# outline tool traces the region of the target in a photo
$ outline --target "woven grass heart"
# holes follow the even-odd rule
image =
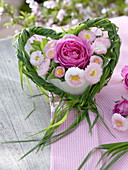
[[[30,151],[22,157],[22,158],[28,154],[35,149],[43,147],[58,140],[66,135],[72,131],[82,120],[86,118],[91,132],[93,127],[96,123],[99,117],[107,129],[107,126],[103,119],[99,113],[96,105],[95,96],[105,86],[106,86],[110,79],[118,60],[120,49],[120,39],[117,33],[118,30],[116,26],[106,19],[95,18],[84,21],[74,28],[67,31],[63,30],[64,31],[58,33],[54,30],[41,27],[34,27],[23,30],[16,38],[18,43],[16,47],[17,51],[17,55],[19,60],[19,67],[21,78],[21,84],[23,84],[22,79],[23,74],[32,80],[36,85],[40,87],[42,91],[46,94],[45,90],[57,95],[60,101],[56,109],[53,117],[49,127],[37,133],[46,132],[45,134],[39,143]],[[76,114],[76,118],[69,128],[63,132],[55,136],[54,133],[57,129],[67,118],[69,113],[72,108],[75,108]],[[35,34],[44,36],[41,41],[34,40],[32,44],[32,49],[29,53],[25,50],[25,46],[28,40]],[[96,116],[95,121],[91,124],[89,113],[89,110],[93,112]],[[101,34],[96,34],[96,30],[100,30]],[[53,103],[55,98],[52,94],[52,101]]]

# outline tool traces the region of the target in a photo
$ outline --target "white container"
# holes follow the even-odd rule
[[[64,91],[73,95],[80,95],[88,88],[90,84],[87,82],[82,86],[80,87],[71,87],[65,82],[66,81],[62,82],[58,79],[52,79],[48,81],[60,89]]]

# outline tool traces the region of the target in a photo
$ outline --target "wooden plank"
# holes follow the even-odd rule
[[[0,142],[14,140],[18,140],[29,139],[31,138],[26,138],[31,134],[25,132],[36,132],[45,128],[48,126],[50,119],[50,107],[46,102],[43,96],[33,98],[29,98],[29,91],[26,85],[24,91],[21,89],[18,70],[17,59],[14,50],[12,46],[12,39],[4,39],[0,41]],[[39,151],[36,155],[35,152],[32,153],[22,160],[18,161],[18,159],[30,149],[35,146],[35,143],[22,143],[18,144],[0,144],[0,170],[50,170],[50,164],[49,147],[45,148],[44,151]],[[33,101],[36,105],[36,110],[32,114],[26,121],[25,118],[30,112],[33,108]],[[39,93],[39,90],[32,83],[33,94]],[[32,138],[39,138],[43,135],[41,134]]]

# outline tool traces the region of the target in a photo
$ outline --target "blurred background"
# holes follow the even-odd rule
[[[72,27],[72,26],[76,25],[80,22],[89,18],[96,17],[102,17],[111,18],[124,15],[128,16],[128,0],[46,0],[0,0],[0,38],[3,38],[15,35],[16,34],[23,28],[34,26],[54,27],[59,26],[63,26],[67,25]]]

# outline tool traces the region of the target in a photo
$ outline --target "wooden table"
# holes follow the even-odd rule
[[[48,104],[47,104],[43,95],[39,97],[30,98],[30,94],[28,88],[26,84],[24,86],[24,92],[20,85],[20,81],[17,60],[15,51],[12,45],[12,38],[0,40],[0,142],[8,141],[17,140],[29,139],[34,138],[34,139],[41,138],[42,134],[34,136],[35,137],[27,138],[32,134],[27,132],[36,132],[45,128],[48,126],[50,119],[50,108]],[[36,143],[32,142],[31,143],[5,144],[0,144],[0,170],[50,170],[50,163],[49,146],[42,151],[40,151],[36,154],[33,152],[22,160],[18,161],[21,156],[22,156],[33,147],[34,147]],[[33,109],[33,101],[37,105],[35,110],[29,118],[26,121],[25,118]],[[34,84],[31,84],[33,90],[33,94],[40,94],[39,90],[36,88]]]

